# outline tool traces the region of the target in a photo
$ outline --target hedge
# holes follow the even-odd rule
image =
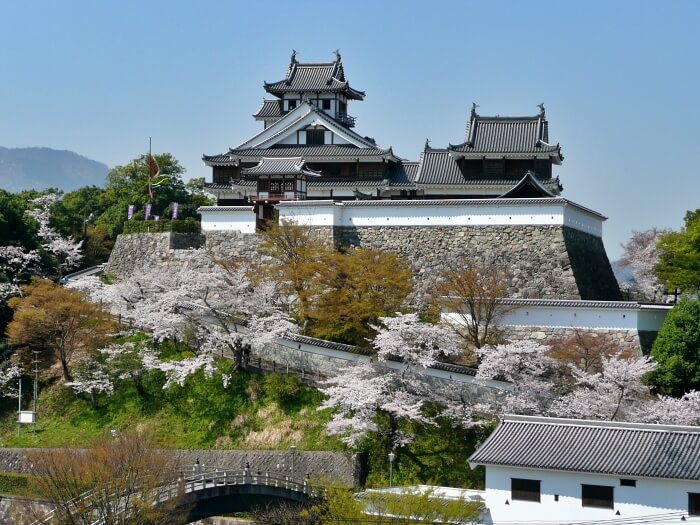
[[[189,218],[184,220],[178,220],[160,219],[159,221],[149,220],[148,221],[131,219],[124,224],[123,233],[127,234],[134,233],[159,233],[163,232],[186,233],[201,233],[201,225],[200,221]]]

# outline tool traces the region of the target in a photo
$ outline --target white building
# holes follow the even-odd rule
[[[700,522],[700,427],[692,427],[578,420],[523,416],[505,416],[496,429],[470,458],[470,466],[483,465],[486,469],[485,502],[488,509],[483,522],[492,524],[537,523],[659,523]]]

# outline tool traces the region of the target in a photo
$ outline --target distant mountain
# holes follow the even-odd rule
[[[104,186],[109,167],[102,163],[92,160],[70,151],[38,147],[17,148],[11,149],[0,146],[0,188],[13,192],[29,189],[42,190],[53,186],[68,192],[86,185],[93,185]]]

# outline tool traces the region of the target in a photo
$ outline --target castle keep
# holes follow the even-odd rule
[[[203,233],[227,231],[250,235],[277,216],[319,229],[338,245],[371,247],[395,251],[413,264],[419,287],[426,289],[440,268],[461,258],[498,260],[511,269],[513,275],[508,295],[517,298],[608,300],[622,299],[602,242],[603,215],[561,197],[563,187],[553,170],[564,161],[560,146],[549,141],[549,125],[543,103],[536,115],[524,117],[481,116],[473,103],[464,141],[436,149],[427,142],[417,161],[407,161],[395,155],[391,147],[380,146],[374,139],[355,132],[356,120],[348,114],[349,104],[363,100],[366,94],[350,86],[339,52],[331,63],[300,63],[293,52],[284,80],[263,84],[271,99],[265,99],[253,117],[262,122],[263,129],[251,138],[221,154],[203,156],[204,163],[212,168],[212,181],[205,186],[217,197],[217,206],[200,208]]]
[[[215,206],[200,207],[202,235],[166,233],[120,235],[106,271],[122,276],[144,266],[201,268],[216,259],[254,254],[259,232],[270,221],[283,219],[310,226],[336,245],[368,247],[396,252],[413,266],[418,298],[430,291],[440,270],[463,259],[495,261],[508,268],[510,276],[507,301],[513,308],[501,322],[512,339],[532,339],[543,342],[554,341],[584,331],[600,339],[601,343],[635,350],[648,349],[670,307],[623,301],[602,242],[603,215],[562,197],[563,187],[556,173],[564,158],[559,145],[550,142],[549,125],[543,104],[536,115],[524,117],[481,116],[473,104],[463,142],[438,149],[426,144],[417,161],[406,161],[372,139],[355,132],[356,120],[348,113],[350,104],[364,100],[365,93],[350,86],[339,53],[331,63],[300,63],[293,53],[284,80],[263,84],[269,96],[254,115],[264,128],[254,136],[220,154],[203,156],[204,163],[212,168],[212,179],[205,187],[218,198]],[[307,364],[310,373],[325,373],[326,363]],[[275,352],[286,355],[290,352],[277,345]]]

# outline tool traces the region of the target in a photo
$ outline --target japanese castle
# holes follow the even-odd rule
[[[473,104],[464,142],[444,148],[431,148],[427,142],[417,161],[408,161],[397,156],[392,150],[355,131],[356,120],[349,112],[349,103],[364,100],[365,93],[352,87],[346,77],[340,53],[336,50],[333,62],[300,63],[293,51],[284,80],[264,84],[264,89],[272,98],[265,99],[253,117],[262,123],[262,130],[253,137],[221,154],[203,156],[203,161],[213,169],[213,179],[205,188],[217,197],[217,205],[227,207],[253,205],[259,226],[274,215],[274,206],[283,201],[323,200],[328,201],[372,200],[534,198],[559,196],[562,190],[558,177],[553,177],[553,164],[561,165],[563,158],[560,146],[549,142],[548,124],[543,103],[537,115],[525,117],[480,116]]]

